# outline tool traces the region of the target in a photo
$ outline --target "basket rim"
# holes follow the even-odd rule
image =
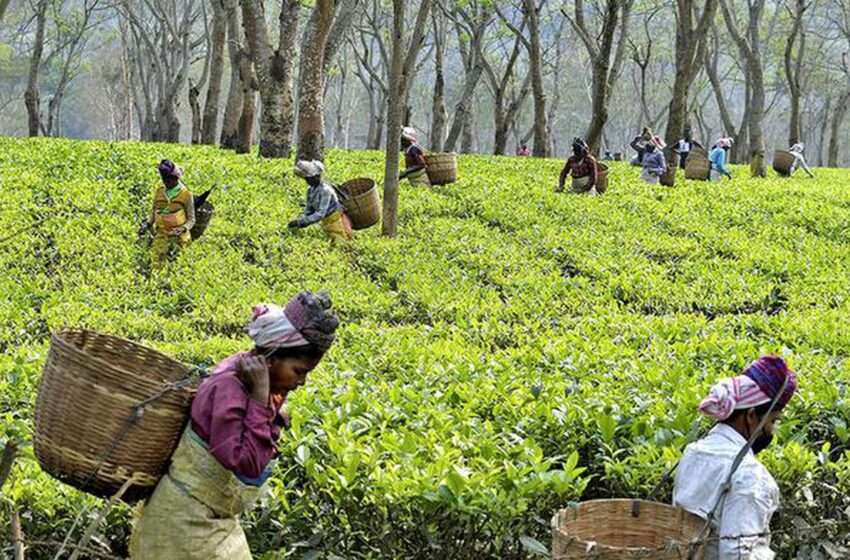
[[[113,339],[123,343],[128,343],[160,356],[180,367],[187,371],[191,370],[191,366],[173,358],[162,352],[144,345],[125,338],[84,328],[58,328],[51,337],[51,346],[55,343],[80,356],[85,356],[86,360],[89,360],[104,368],[124,373],[135,378],[140,378],[139,374],[110,362],[98,356],[85,351],[81,349],[71,342],[65,339],[62,335],[68,333],[94,334],[96,337]],[[166,380],[165,383],[171,382]]]
[[[694,521],[704,523],[704,520],[697,515],[687,511],[680,507],[651,500],[622,498],[613,498],[609,499],[599,499],[573,503],[566,507],[557,509],[553,515],[551,523],[553,531],[574,542],[581,543],[587,543],[591,542],[574,535],[567,533],[559,523],[562,512],[577,512],[581,505],[586,504],[619,503],[640,503],[642,507],[647,506],[657,509],[678,511],[692,517]],[[614,546],[595,542],[595,548],[603,550],[615,550],[629,552],[639,552],[654,549],[645,547],[636,547]],[[678,542],[689,547],[692,545],[701,546],[705,544],[695,538],[684,541],[669,539],[674,542]]]

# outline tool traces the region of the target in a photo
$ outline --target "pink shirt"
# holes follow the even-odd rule
[[[208,444],[209,451],[224,467],[241,476],[257,479],[277,453],[276,442],[280,434],[279,424],[288,424],[286,415],[276,413],[271,398],[268,406],[263,406],[250,397],[236,373],[236,365],[240,358],[247,356],[249,352],[241,352],[225,359],[216,366],[211,376],[201,383],[191,407],[192,428],[195,433]]]

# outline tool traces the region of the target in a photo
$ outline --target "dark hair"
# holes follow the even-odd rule
[[[769,402],[750,408],[735,410],[725,422],[734,422],[741,416],[747,414],[750,410],[754,410],[759,418],[763,418],[769,411],[771,406],[771,402]],[[782,409],[778,406],[772,411],[777,412]]]
[[[260,347],[255,347],[254,352],[258,355],[262,355],[279,360],[288,359],[300,359],[304,358],[311,359],[322,359],[325,353],[320,347],[314,344],[308,344],[295,347],[282,347],[271,350]]]

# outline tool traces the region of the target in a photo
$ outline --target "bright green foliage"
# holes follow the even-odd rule
[[[242,329],[257,301],[283,301],[300,289],[328,289],[344,322],[338,343],[304,388],[289,399],[294,426],[282,437],[280,471],[262,508],[248,516],[247,531],[258,557],[289,550],[309,558],[534,558],[549,541],[548,520],[553,510],[579,498],[645,496],[677,459],[683,446],[709,425],[694,410],[713,380],[737,372],[764,352],[782,353],[800,376],[800,391],[779,430],[776,449],[764,455],[788,499],[784,527],[798,514],[813,521],[842,518],[850,476],[846,357],[850,349],[850,200],[846,171],[818,170],[818,180],[749,179],[741,167],[734,181],[718,185],[684,181],[675,189],[639,184],[635,169],[614,164],[608,194],[600,198],[553,193],[562,161],[480,156],[460,157],[460,182],[431,190],[402,187],[399,238],[380,239],[377,228],[359,234],[350,251],[332,250],[318,226],[290,234],[284,225],[298,213],[305,186],[291,175],[291,162],[259,160],[210,148],[169,145],[0,139],[0,239],[43,215],[48,218],[0,245],[0,426],[6,437],[30,439],[35,391],[51,331],[61,326],[83,326],[144,342],[188,362],[210,364],[250,345]],[[187,169],[185,182],[198,192],[215,183],[216,215],[207,234],[161,273],[151,273],[147,246],[134,240],[138,223],[149,209],[159,159],[173,158]],[[25,533],[46,540],[60,538],[83,503],[92,502],[41,473],[28,450],[2,500],[24,510]],[[326,163],[331,180],[383,175],[381,153],[330,151]],[[129,511],[112,514],[103,540],[120,553],[129,527]],[[804,534],[777,537],[784,559],[809,550]],[[48,557],[49,550],[32,548],[30,558]]]

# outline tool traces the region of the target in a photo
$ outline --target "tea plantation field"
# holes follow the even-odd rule
[[[245,522],[257,558],[532,558],[548,547],[550,514],[568,502],[599,497],[645,496],[677,459],[684,445],[709,425],[695,413],[697,404],[715,378],[734,374],[764,352],[783,354],[798,374],[801,386],[764,461],[783,487],[783,508],[775,520],[774,547],[782,558],[841,558],[850,528],[850,399],[850,171],[817,169],[818,179],[750,179],[745,168],[734,168],[735,180],[721,185],[683,181],[675,189],[638,184],[636,170],[615,163],[608,192],[603,198],[553,193],[562,161],[473,155],[460,158],[460,182],[431,190],[401,187],[400,236],[383,240],[377,228],[360,233],[350,250],[331,249],[318,226],[292,233],[284,225],[299,212],[305,184],[291,175],[292,161],[264,161],[211,148],[152,144],[0,139],[0,441],[32,438],[35,394],[51,331],[63,326],[82,326],[140,341],[189,363],[210,364],[250,345],[243,327],[257,301],[284,301],[299,289],[328,289],[344,322],[338,345],[287,406],[294,424],[281,440],[281,461],[269,495]],[[214,184],[217,213],[206,235],[161,272],[151,272],[147,246],[135,238],[158,179],[155,165],[166,156],[186,167],[185,183],[199,192]],[[81,508],[96,502],[45,475],[26,444],[0,499],[0,558],[8,551],[9,511],[20,511],[30,558],[50,558]],[[330,151],[326,163],[331,180],[384,174],[381,153]],[[132,511],[124,505],[111,512],[93,546],[114,557],[125,553]]]

